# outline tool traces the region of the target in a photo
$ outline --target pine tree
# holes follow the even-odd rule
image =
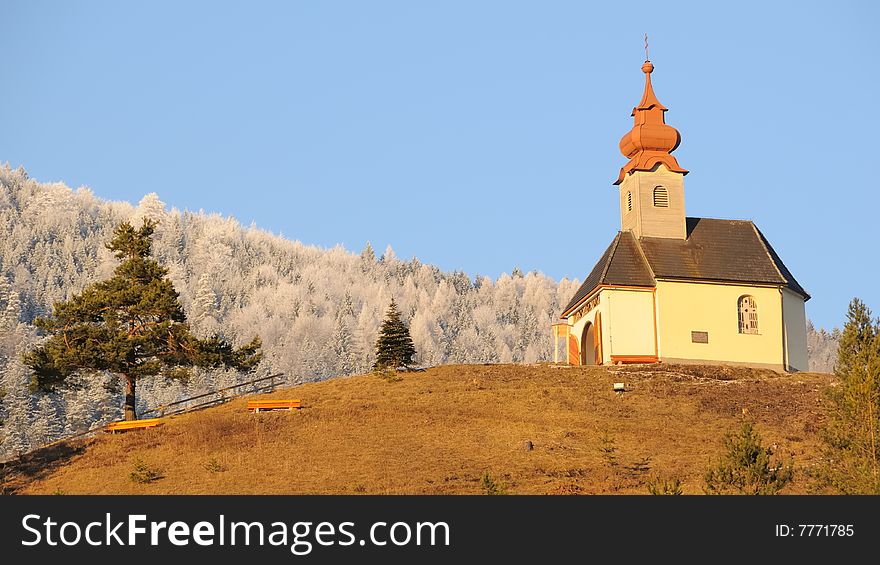
[[[416,352],[408,328],[401,318],[394,299],[392,299],[381,328],[376,344],[376,359],[373,370],[395,369],[402,367],[408,369]]]
[[[870,308],[855,297],[848,307],[847,321],[840,338],[835,373],[839,383],[828,390],[828,418],[824,435],[827,451],[827,478],[831,486],[844,493],[859,494],[880,494],[880,380],[880,320],[872,321]]]
[[[261,358],[259,337],[237,350],[217,336],[201,341],[191,333],[176,292],[163,267],[149,257],[156,222],[146,219],[138,231],[125,221],[116,228],[112,241],[106,245],[121,262],[110,279],[92,284],[66,302],[56,302],[52,316],[35,320],[35,325],[51,337],[25,355],[24,360],[33,372],[32,386],[47,391],[77,383],[71,377],[83,372],[108,371],[125,378],[125,420],[136,420],[135,405],[137,379],[159,375],[167,377],[184,377],[191,366],[212,367],[226,366],[242,370],[252,370]]]
[[[771,460],[773,453],[771,448],[763,446],[761,437],[754,429],[751,422],[745,420],[738,431],[726,434],[723,440],[725,452],[716,466],[708,469],[705,476],[705,493],[713,494],[775,495],[791,481],[793,476],[793,467],[790,463],[786,465]]]

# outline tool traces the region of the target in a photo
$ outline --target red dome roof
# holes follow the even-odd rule
[[[620,184],[627,173],[634,171],[650,171],[659,164],[663,164],[671,171],[687,174],[688,171],[682,168],[671,154],[679,145],[681,138],[679,132],[673,127],[665,123],[664,113],[668,110],[657,99],[652,87],[650,76],[654,68],[650,61],[646,61],[641,68],[647,77],[643,96],[638,106],[633,109],[634,127],[622,137],[619,146],[622,154],[631,160],[622,168],[615,185]]]

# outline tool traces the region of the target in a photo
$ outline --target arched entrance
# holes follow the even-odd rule
[[[581,349],[581,365],[596,365],[596,350],[595,345],[596,341],[595,332],[595,328],[593,324],[588,321],[582,333]]]

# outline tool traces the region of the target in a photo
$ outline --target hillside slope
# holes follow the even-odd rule
[[[110,276],[119,262],[105,246],[119,222],[130,221],[138,225],[146,218],[158,221],[151,254],[167,270],[195,333],[206,336],[217,332],[238,346],[259,334],[265,355],[260,370],[262,374],[283,372],[292,384],[366,372],[372,367],[378,330],[391,298],[395,299],[409,328],[417,351],[415,362],[422,366],[456,363],[529,363],[553,358],[550,325],[580,284],[578,280],[555,280],[538,272],[522,273],[517,269],[493,279],[457,271],[444,272],[415,258],[399,259],[389,247],[379,256],[368,243],[359,255],[339,246],[329,249],[303,244],[218,215],[170,209],[154,194],[147,194],[137,205],[102,200],[85,188],[73,190],[62,184],[39,183],[24,172],[0,164],[0,422],[0,461],[119,417],[121,388],[106,375],[95,375],[80,394],[31,395],[28,390],[30,371],[20,363],[20,355],[39,341],[32,323],[35,316],[51,313],[53,302],[68,299],[87,285]],[[197,371],[191,379],[153,387],[149,380],[138,386],[138,403],[141,410],[241,381],[241,374]]]
[[[710,367],[553,368],[547,365],[459,365],[406,374],[397,383],[366,375],[306,384],[269,395],[275,398],[302,398],[302,411],[248,414],[244,398],[216,408],[170,418],[162,428],[118,435],[103,435],[84,444],[63,446],[38,453],[5,469],[2,486],[7,493],[133,493],[142,494],[223,493],[480,493],[480,477],[487,472],[512,493],[645,493],[645,483],[655,474],[682,479],[686,492],[700,493],[705,468],[720,452],[723,433],[737,427],[744,413],[754,420],[767,445],[776,444],[778,455],[795,458],[796,479],[784,492],[810,492],[813,484],[808,471],[819,461],[817,432],[822,423],[821,390],[834,378],[826,374],[781,375],[767,371]],[[129,477],[138,461],[160,472],[161,479],[139,485]],[[612,441],[617,465],[609,465],[602,451]],[[628,391],[620,395],[612,391],[611,383],[625,381]]]
[[[379,257],[368,244],[359,255],[338,247],[326,249],[287,239],[218,215],[168,209],[155,193],[146,195],[137,205],[100,199],[85,188],[74,190],[60,183],[39,183],[24,171],[0,164],[0,423],[0,461],[121,417],[120,384],[106,375],[92,375],[81,391],[37,396],[29,392],[30,371],[20,363],[20,355],[40,341],[32,324],[34,317],[51,312],[53,302],[67,299],[91,283],[111,275],[118,262],[104,246],[118,223],[148,218],[159,221],[153,244],[153,255],[167,270],[194,330],[201,336],[218,332],[238,346],[260,335],[265,353],[261,374],[284,372],[292,384],[363,372],[372,367],[378,330],[391,297],[395,299],[409,327],[417,352],[415,362],[422,366],[461,363],[531,363],[553,359],[550,325],[580,285],[580,280],[556,280],[537,272],[523,273],[516,269],[495,279],[445,271],[415,259],[399,260],[390,247]],[[190,380],[139,384],[137,402],[141,410],[239,382],[245,377],[224,371],[196,371]],[[838,335],[809,327],[810,370],[830,371],[835,355]],[[572,268],[588,270],[591,261]]]

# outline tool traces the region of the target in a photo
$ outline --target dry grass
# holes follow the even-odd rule
[[[775,444],[780,455],[794,457],[797,477],[785,492],[810,492],[814,487],[808,471],[819,461],[817,432],[822,422],[820,390],[831,382],[831,375],[802,373],[782,376],[768,371],[698,367],[555,368],[547,365],[443,366],[406,375],[393,383],[371,375],[336,379],[277,392],[265,398],[302,398],[302,411],[248,414],[244,398],[216,408],[170,418],[159,428],[95,438],[83,449],[67,445],[57,456],[36,454],[22,463],[7,466],[3,482],[7,493],[133,493],[138,494],[237,493],[479,493],[486,472],[510,493],[647,493],[646,484],[655,475],[680,479],[685,493],[701,493],[703,472],[719,453],[723,434],[736,427],[746,412],[768,444]],[[129,479],[137,461],[161,471],[161,478],[141,484]],[[611,382],[626,381],[628,391],[620,395],[612,393]]]

